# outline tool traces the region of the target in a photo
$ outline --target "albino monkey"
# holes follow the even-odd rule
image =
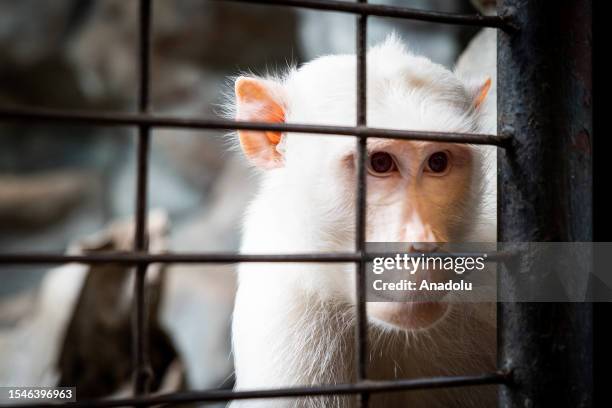
[[[355,380],[355,264],[241,264],[233,321],[233,343],[237,389],[261,389],[303,385],[345,383]],[[245,253],[278,253],[347,252],[355,249],[356,189],[356,139],[351,137],[252,131],[237,132],[244,155],[263,172],[259,192],[247,210],[241,251]],[[367,140],[367,242],[482,242],[495,240],[495,216],[486,203],[486,148],[460,144],[381,139]],[[429,376],[474,374],[495,369],[495,303],[445,303],[439,302],[385,303],[367,302],[369,341],[368,378],[385,380]],[[371,127],[456,132],[484,132],[480,124],[480,109],[490,87],[490,79],[469,82],[425,58],[408,53],[394,36],[378,46],[370,49],[367,56],[367,123]],[[353,54],[321,57],[276,79],[240,77],[235,82],[235,115],[238,120],[343,125],[355,125],[356,85],[356,59]],[[371,407],[425,407],[493,406],[495,386],[372,394]],[[265,407],[353,407],[355,396],[235,401],[232,406]]]

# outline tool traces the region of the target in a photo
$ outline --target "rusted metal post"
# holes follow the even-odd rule
[[[499,240],[507,242],[572,241],[592,241],[592,177],[591,154],[592,118],[591,95],[591,1],[561,0],[553,3],[540,0],[498,0],[498,14],[512,19],[518,30],[514,32],[498,31],[498,130],[500,134],[510,134],[514,137],[508,149],[498,149],[499,188],[498,228]],[[513,371],[513,384],[501,386],[499,407],[592,407],[592,305],[585,303],[508,303],[499,303],[499,366]],[[519,287],[519,277],[501,272],[499,281],[501,297]]]

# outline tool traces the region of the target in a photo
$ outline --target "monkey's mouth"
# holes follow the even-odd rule
[[[420,289],[422,283],[432,283],[443,282],[452,276],[447,271],[433,268],[420,268],[413,274],[407,274],[399,273],[394,276],[393,282],[403,281],[412,283],[413,290],[386,290],[376,291],[375,297],[369,299],[367,306],[368,315],[374,323],[403,330],[424,330],[443,320],[450,310],[450,303],[449,292],[444,290],[434,290]]]
[[[450,305],[445,299],[448,292],[442,291],[417,290],[419,291],[381,291],[376,293],[377,301],[372,301],[367,303],[368,314],[375,323],[403,330],[423,330],[429,328],[440,321],[447,315]],[[420,270],[418,274],[409,278],[418,287],[422,281],[441,281],[446,275],[433,270]]]
[[[391,326],[395,328],[406,330],[420,330],[427,329],[443,319],[447,314],[451,304],[443,302],[425,301],[395,302],[368,302],[367,307],[368,316],[376,323],[382,323],[383,326]]]

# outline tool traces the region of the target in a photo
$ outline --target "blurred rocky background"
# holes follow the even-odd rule
[[[354,52],[354,15],[210,0],[155,0],[153,14],[152,105],[155,113],[189,117],[215,117],[221,113],[224,96],[231,88],[230,76],[246,71],[258,73],[274,72],[323,54]],[[0,252],[46,251],[64,253],[70,244],[107,228],[115,219],[129,217],[134,209],[135,161],[135,131],[125,128],[18,123],[0,123]],[[0,0],[0,107],[32,107],[127,112],[136,111],[137,79],[138,2],[134,0]],[[240,218],[256,183],[237,153],[228,151],[228,136],[222,132],[154,130],[151,152],[149,206],[161,210],[167,222],[166,248],[175,251],[237,250]],[[231,267],[181,266],[166,267],[157,319],[169,343],[166,356],[178,352],[185,388],[217,387],[231,378],[229,326],[235,279]],[[46,267],[3,266],[0,290],[0,336],[12,336],[28,317],[30,323],[48,312],[39,299],[54,285],[44,284],[52,275]],[[450,67],[476,29],[371,17],[368,42],[377,43],[393,30],[400,34],[414,50]],[[465,13],[476,12],[469,0],[383,0],[371,2],[441,11]],[[79,333],[73,326],[83,301],[76,299],[87,286],[83,284],[69,294],[58,292],[75,300],[63,302],[69,315],[56,324],[72,324],[70,333]],[[5,348],[0,351],[0,368],[34,363],[22,355],[17,362]],[[55,347],[40,349],[59,357],[60,339]],[[11,371],[3,371],[2,382],[11,382]],[[48,364],[58,364],[51,356]],[[42,346],[32,341],[30,347]]]

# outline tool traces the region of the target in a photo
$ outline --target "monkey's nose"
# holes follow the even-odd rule
[[[417,242],[415,243],[410,243],[408,246],[408,252],[431,253],[437,251],[440,247],[438,243],[432,242]]]

